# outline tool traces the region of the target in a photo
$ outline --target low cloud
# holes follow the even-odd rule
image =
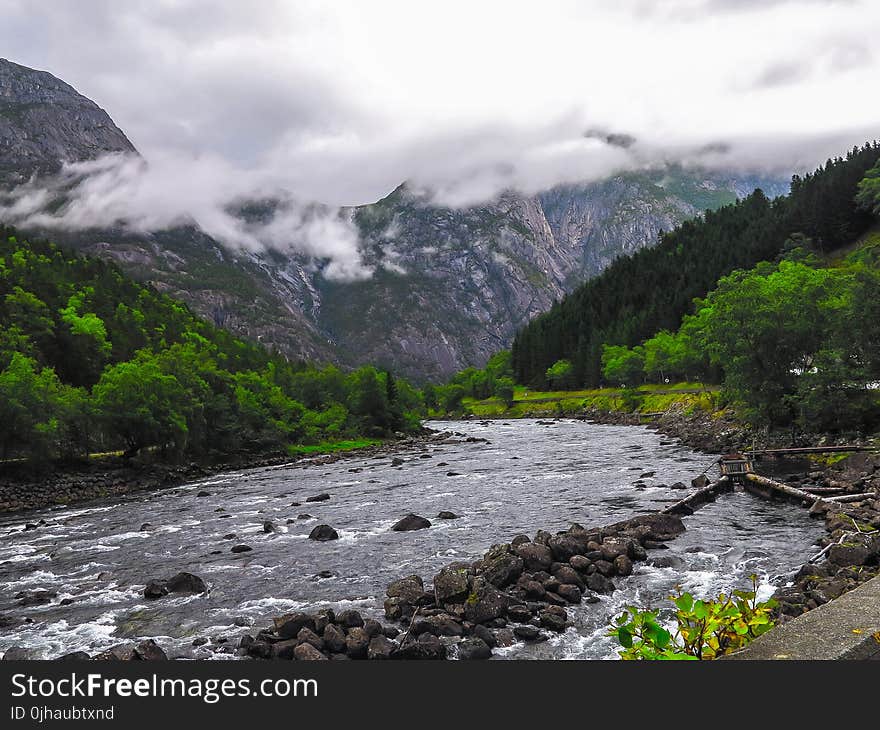
[[[880,96],[870,93],[880,75],[880,58],[870,50],[880,34],[880,4],[871,1],[643,0],[476,3],[454,0],[436,6],[393,0],[320,2],[267,0],[254,4],[189,0],[119,4],[113,0],[0,0],[0,46],[11,60],[54,73],[106,108],[150,164],[114,160],[70,166],[63,174],[76,177],[67,207],[42,221],[46,226],[118,221],[142,230],[192,221],[228,245],[251,250],[270,247],[327,260],[327,274],[351,279],[369,274],[359,258],[356,231],[340,208],[377,201],[404,181],[441,203],[462,206],[482,202],[512,188],[528,194],[560,184],[594,181],[623,171],[677,164],[784,175],[808,170],[880,132]],[[247,223],[232,213],[236,202],[269,198],[280,202],[271,220]],[[53,194],[31,185],[25,195],[6,203],[5,215],[40,217],[39,197]]]
[[[311,258],[319,262],[327,279],[354,280],[368,277],[373,271],[362,263],[357,229],[344,211],[313,204],[303,204],[264,179],[260,170],[246,174],[218,158],[203,158],[184,161],[162,157],[151,163],[135,155],[112,154],[87,162],[67,163],[57,176],[37,178],[0,195],[0,219],[15,224],[50,231],[118,228],[144,233],[181,226],[194,225],[232,250],[258,252],[270,250]],[[260,217],[242,215],[242,206],[261,205]]]

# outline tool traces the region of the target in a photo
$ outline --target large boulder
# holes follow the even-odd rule
[[[339,539],[339,536],[335,529],[325,524],[315,526],[309,535],[309,539],[317,541],[330,541]]]
[[[596,572],[586,577],[585,581],[588,588],[592,591],[596,593],[611,594],[614,590],[614,585],[612,581],[598,572]]]
[[[463,602],[468,596],[470,592],[470,582],[469,567],[463,563],[459,563],[443,568],[433,579],[435,599],[438,606]]]
[[[475,624],[483,623],[503,617],[510,602],[509,597],[500,591],[482,577],[478,577],[474,579],[471,593],[466,598],[464,615],[465,619]]]
[[[582,578],[578,572],[569,565],[560,565],[554,570],[553,575],[558,581],[561,584],[573,584],[582,590],[585,585]],[[544,585],[546,589],[548,586]]]
[[[424,584],[422,578],[417,575],[411,575],[392,582],[388,586],[386,590],[386,595],[391,598],[401,598],[406,602],[412,604],[418,603],[424,595]]]
[[[841,567],[852,566],[861,566],[868,562],[872,556],[872,551],[869,545],[864,542],[859,542],[854,541],[832,545],[828,552],[828,560],[833,564]]]
[[[565,631],[566,625],[566,620],[564,616],[557,613],[545,610],[540,613],[538,618],[542,627],[543,627],[556,632],[561,632]]]
[[[338,613],[336,617],[336,624],[343,627],[350,628],[356,628],[363,627],[365,623],[361,614],[356,610],[352,609],[348,609]]]
[[[513,548],[514,554],[521,558],[524,563],[524,569],[530,572],[545,570],[549,568],[553,561],[553,555],[550,549],[545,545],[535,542],[522,543]]]
[[[180,572],[165,582],[167,590],[172,593],[202,593],[207,592],[208,588],[204,580],[200,577],[191,573],[185,572]]]
[[[327,660],[327,657],[320,651],[310,643],[301,643],[293,649],[293,657],[297,660],[302,661]]]
[[[492,656],[492,651],[490,647],[483,639],[474,636],[463,640],[458,644],[458,655],[460,660],[483,660],[488,659]]]
[[[299,644],[306,643],[310,644],[320,651],[323,649],[324,644],[323,639],[316,634],[313,630],[307,627],[303,627],[296,636],[297,640]]]
[[[412,625],[412,631],[417,635],[427,632],[437,636],[463,636],[464,630],[461,624],[458,620],[446,613],[442,613],[435,615],[417,618]]]
[[[644,528],[642,542],[646,539],[653,541],[667,541],[685,532],[685,527],[680,517],[663,513],[650,513],[652,514],[640,515],[612,527],[618,532],[639,528]]]
[[[552,536],[548,542],[548,546],[552,552],[553,558],[557,561],[562,562],[566,562],[576,555],[583,554],[588,550],[588,545],[595,535],[584,531],[572,531]]]
[[[447,650],[445,645],[437,637],[426,633],[419,636],[417,640],[410,639],[392,651],[391,659],[442,660],[446,658]]]
[[[360,659],[367,658],[368,648],[371,642],[371,639],[365,630],[361,627],[353,627],[348,633],[346,637],[346,648],[345,652],[351,659]]]
[[[522,558],[509,552],[509,544],[494,546],[485,556],[482,562],[481,575],[498,588],[502,588],[516,581],[523,571],[524,563]]]
[[[154,580],[149,581],[146,585],[144,591],[144,597],[151,600],[160,598],[169,594],[165,580]]]
[[[578,586],[571,584],[561,584],[556,590],[557,594],[569,603],[576,604],[580,603],[582,599],[582,590]]]
[[[390,659],[396,647],[396,644],[383,635],[372,637],[368,646],[367,653],[367,658],[371,660],[381,660]]]
[[[276,634],[283,639],[294,639],[304,627],[314,631],[315,627],[314,620],[309,614],[301,612],[290,613],[274,618],[274,625]]]
[[[423,529],[431,527],[431,522],[423,517],[410,513],[393,525],[391,529],[394,531],[411,531]]]
[[[135,646],[133,651],[134,655],[132,659],[146,661],[167,660],[168,658],[163,649],[152,639],[148,639],[141,642]]]
[[[629,555],[632,550],[633,541],[623,538],[607,538],[600,544],[600,551],[604,560],[613,563],[616,558],[621,555]]]
[[[329,651],[333,653],[341,653],[345,651],[346,645],[346,638],[344,632],[338,627],[332,624],[328,624],[324,629],[323,634],[324,647]]]

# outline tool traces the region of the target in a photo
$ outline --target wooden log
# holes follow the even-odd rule
[[[819,502],[829,501],[824,498],[805,491],[773,480],[753,473],[745,474],[745,478],[753,483],[770,489],[792,499],[807,503],[811,505],[818,501]]]
[[[681,500],[661,510],[662,514],[690,514],[708,501],[712,501],[719,492],[728,490],[732,485],[728,477],[724,476],[719,479],[698,490]]]
[[[805,490],[811,493],[816,494],[840,494],[846,491],[846,487],[806,487]]]
[[[744,452],[748,455],[789,455],[800,454],[823,453],[861,452],[873,450],[872,447],[860,446],[827,446],[825,447],[799,447],[772,449],[755,450]]]
[[[846,494],[844,495],[827,497],[826,501],[838,503],[842,503],[855,502],[873,498],[875,493],[858,493],[856,494]]]

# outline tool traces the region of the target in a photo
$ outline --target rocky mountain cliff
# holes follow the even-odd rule
[[[79,161],[92,159],[109,152],[135,153],[134,147],[105,111],[70,86],[49,73],[30,69],[0,58],[0,183],[13,184],[27,179],[33,172],[44,174],[58,171],[63,161]]]
[[[321,262],[296,254],[233,252],[194,228],[179,228],[143,235],[123,231],[53,232],[54,238],[117,261],[132,274],[187,302],[195,311],[236,332],[294,356],[349,364],[375,362],[417,379],[441,379],[466,365],[482,365],[492,353],[509,344],[516,329],[586,278],[599,272],[616,257],[653,243],[659,233],[706,209],[723,205],[761,185],[770,196],[786,191],[787,185],[780,181],[673,168],[621,175],[599,183],[562,186],[531,197],[509,192],[491,203],[466,209],[441,208],[403,186],[376,203],[340,212],[358,228],[364,262],[375,269],[372,278],[345,283],[324,277]],[[134,148],[103,110],[52,75],[0,60],[0,177],[9,183],[56,171],[64,160],[90,159],[106,152],[134,152]]]

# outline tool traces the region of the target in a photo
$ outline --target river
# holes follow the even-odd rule
[[[95,503],[3,516],[0,526],[0,653],[13,646],[29,648],[35,657],[49,658],[80,649],[92,653],[129,639],[154,638],[172,657],[233,658],[238,635],[269,624],[272,616],[294,609],[349,606],[380,618],[385,586],[397,577],[418,573],[428,582],[440,567],[455,560],[476,560],[492,543],[509,541],[515,534],[566,529],[572,522],[595,527],[661,508],[686,494],[659,484],[690,483],[712,460],[644,427],[599,425],[574,420],[487,422],[430,422],[429,427],[464,434],[436,443],[401,450],[403,465],[393,466],[390,457],[344,459],[329,465],[271,467],[232,472],[176,488]],[[799,507],[762,501],[741,492],[723,496],[686,519],[687,532],[650,557],[662,557],[668,568],[639,563],[632,577],[615,580],[619,588],[613,595],[569,610],[577,626],[545,643],[500,650],[500,658],[614,658],[614,646],[605,633],[609,620],[624,604],[657,605],[678,585],[704,596],[747,585],[750,573],[760,575],[762,596],[767,596],[812,554],[823,527]],[[196,572],[210,584],[210,594],[146,601],[141,593],[148,579],[167,578],[180,571]],[[431,529],[392,533],[390,526],[410,511],[433,520]],[[21,607],[19,591],[57,591],[50,604]],[[317,543],[306,538],[318,523],[328,523],[340,533],[339,541]],[[306,497],[329,492],[331,500],[305,504]],[[254,550],[232,555],[230,546],[245,543]],[[434,519],[444,509],[461,516],[454,520]],[[276,524],[275,532],[263,532],[266,519]],[[44,520],[37,529],[25,530],[25,524]],[[192,646],[200,636],[211,640],[202,646]],[[467,441],[466,436],[487,439],[490,443]]]

